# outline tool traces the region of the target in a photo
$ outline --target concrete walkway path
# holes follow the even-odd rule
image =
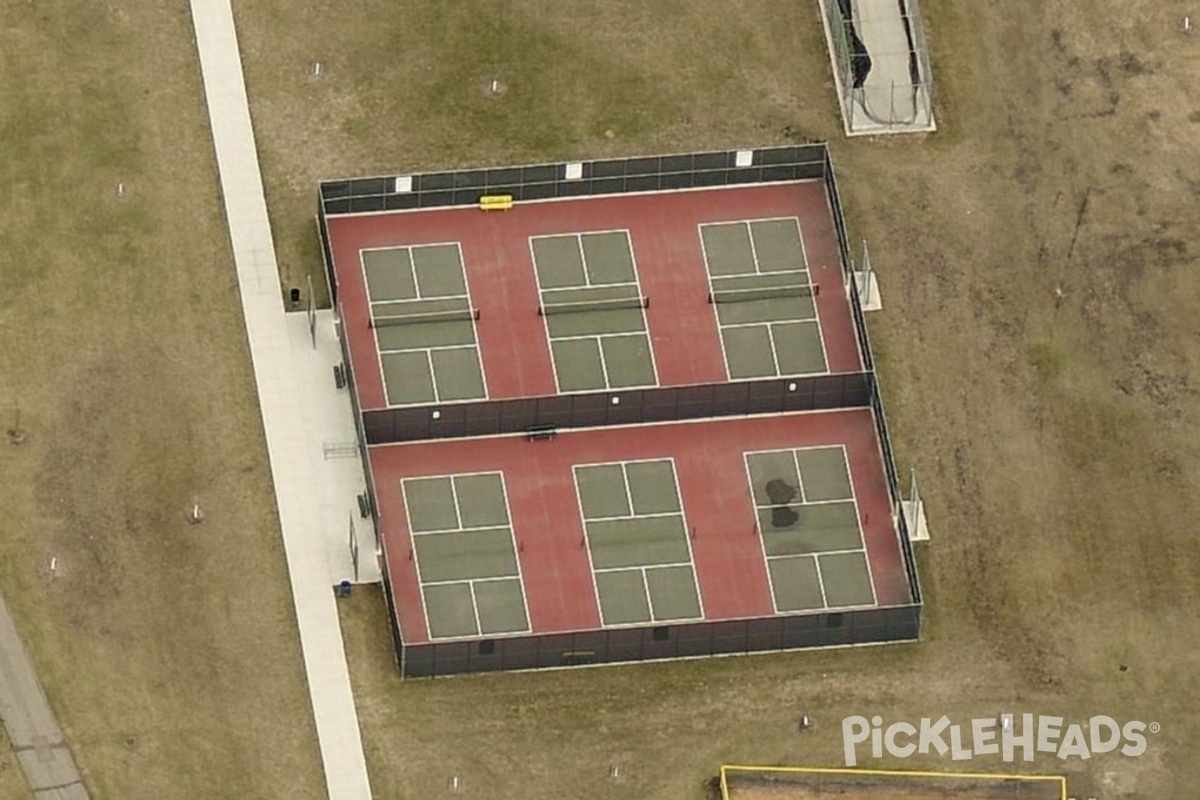
[[[89,796],[26,651],[19,637],[4,600],[0,596],[0,715],[27,782],[36,800],[88,800]]]
[[[323,524],[322,494],[300,381],[288,318],[284,309],[230,0],[191,0],[191,9],[223,195],[264,428],[316,728],[324,766],[328,797],[334,800],[366,800],[371,795],[340,629],[325,541],[330,534]],[[347,536],[347,528],[339,525],[338,536]]]

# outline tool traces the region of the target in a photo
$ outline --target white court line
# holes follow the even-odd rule
[[[481,622],[479,616],[478,602],[475,594],[474,583],[471,579],[467,581],[471,597],[472,607],[476,628],[476,636],[483,634]]]
[[[401,353],[424,353],[430,373],[434,397],[432,401],[416,401],[409,403],[392,403],[389,396],[389,408],[401,408],[427,405],[431,403],[442,404],[441,393],[437,373],[434,367],[432,357],[433,353],[459,350],[464,351],[472,350],[478,355],[481,349],[476,345],[448,345],[443,346],[412,348],[382,351],[377,349],[381,371],[382,375],[382,356]],[[480,362],[480,374],[484,387],[484,395],[475,397],[457,399],[450,402],[474,402],[488,399],[487,392],[486,379],[482,372],[482,362]],[[386,378],[383,382],[386,395],[387,393],[387,383]]]
[[[757,453],[752,451],[743,453],[743,464],[747,481],[746,486],[749,493],[750,504],[753,511],[753,528],[757,546],[763,559],[763,564],[768,582],[773,610],[776,615],[780,613],[776,597],[770,565],[770,559],[766,551],[765,538],[759,524],[758,507],[754,494],[754,484],[749,463],[749,457]],[[777,453],[783,451],[773,450],[771,451],[757,451],[763,453]]]
[[[726,382],[732,381],[729,359],[723,329],[715,303],[712,303],[712,315],[718,331],[718,337],[721,347]],[[697,228],[704,264],[709,297],[713,297],[713,276],[709,264],[709,260],[703,234],[703,229],[708,223],[698,223]],[[711,223],[715,225],[727,223]]]
[[[588,463],[572,465],[575,489],[580,518],[585,533],[589,562],[592,572],[598,607],[601,611],[601,622],[604,627],[614,627],[603,622],[603,613],[595,576],[602,573],[641,569],[643,581],[646,587],[648,606],[651,610],[652,621],[659,621],[653,614],[653,606],[650,600],[646,570],[650,568],[686,566],[690,568],[700,612],[699,616],[690,619],[704,619],[704,602],[696,570],[687,518],[683,503],[675,461],[673,457]],[[597,568],[591,558],[591,544],[588,529],[588,522],[613,521],[625,521],[637,519],[675,517],[678,516],[683,527],[683,536],[688,549],[689,562],[674,562],[667,564],[652,564]],[[579,478],[579,469],[610,467],[620,467],[626,493],[627,505],[631,513],[627,516],[589,518],[584,515]],[[635,514],[627,467],[633,464],[666,463],[670,465],[678,512],[660,512],[648,514]]]
[[[878,601],[870,559],[866,546],[861,514],[857,499],[857,494],[852,474],[849,467],[848,449],[843,443],[838,444],[760,451],[751,451],[743,453],[743,457],[752,504],[755,509],[755,519],[757,524],[758,510],[772,508],[771,504],[761,505],[755,500],[753,492],[753,482],[749,465],[749,458],[754,455],[778,454],[788,452],[792,454],[798,478],[802,488],[803,477],[799,464],[799,453],[806,451],[838,448],[841,452],[851,493],[851,497],[835,500],[808,502],[801,493],[802,502],[790,504],[800,506],[812,506],[851,502],[854,508],[856,525],[859,536],[859,548],[845,548],[808,554],[789,554],[773,556],[766,553],[765,538],[759,530],[758,538],[770,581],[770,562],[774,560],[810,556],[817,559],[818,576],[820,577],[819,556],[838,554],[861,553],[866,563],[872,596],[872,606],[878,606]],[[824,601],[825,595],[824,586],[822,581],[822,596]],[[774,589],[772,580],[772,598],[774,603]],[[775,613],[779,613],[777,605]]]
[[[800,464],[798,449],[792,449],[791,453],[793,464],[796,470],[797,480],[797,486],[800,496],[800,500],[801,504],[807,504],[807,493],[804,487],[804,479],[802,470]]]
[[[562,391],[553,345],[557,341],[574,341],[588,339],[596,341],[605,383],[604,391],[634,390],[659,386],[656,359],[645,306],[640,307],[642,323],[641,331],[625,331],[609,334],[596,334],[569,336],[553,336],[549,330],[548,316],[543,314],[542,321],[554,373],[556,395],[564,395],[594,392],[598,389],[586,389],[569,392]],[[545,292],[592,288],[585,255],[582,246],[582,236],[590,234],[625,233],[627,248],[634,271],[634,280],[617,283],[599,284],[600,288],[624,286],[636,286],[636,297],[645,300],[629,229],[614,229],[598,231],[572,232],[528,236],[528,244],[540,306],[545,307]],[[614,387],[609,379],[602,341],[603,338],[644,334],[652,366],[653,383]],[[565,238],[572,236],[576,237],[586,283],[560,287],[550,290],[544,289],[540,282],[534,241],[538,239]]]
[[[460,241],[417,245],[405,245],[359,248],[359,264],[369,305],[384,303],[411,303],[423,300],[454,299],[470,298],[464,259]],[[423,297],[416,271],[415,258],[412,251],[419,248],[447,247],[452,245],[457,249],[460,272],[466,292],[449,295],[440,295],[433,297]],[[371,296],[370,286],[362,253],[403,250],[408,252],[409,262],[408,270],[413,280],[413,286],[418,295],[414,298],[383,298],[377,299]]]
[[[456,530],[461,531],[463,527],[461,509],[458,499],[457,482],[456,476],[451,476],[450,481],[452,499],[454,507],[456,522]]]
[[[382,252],[398,250],[406,251],[409,257],[408,272],[412,276],[414,288],[416,286],[415,265],[413,264],[410,247],[406,245],[388,246],[359,248],[358,255],[360,271],[363,278],[363,286],[370,306],[378,302],[393,302],[402,301],[411,298],[395,298],[388,300],[381,299],[377,300],[371,294],[369,278],[366,270],[364,253],[371,252]]]
[[[643,566],[638,568],[642,582],[643,589],[647,604],[647,610],[650,616],[648,622],[652,622],[656,621],[654,610],[653,601],[650,595],[646,567]]]
[[[413,250],[423,248],[444,247],[453,246],[457,248],[460,268],[464,278],[464,286],[466,285],[465,266],[460,241],[446,241],[413,245],[394,245],[359,248],[359,263],[363,278],[363,285],[366,290],[369,303],[402,302],[424,299],[447,299],[468,296],[464,294],[442,295],[432,298],[426,298],[422,296],[416,272]],[[406,298],[376,299],[371,296],[370,286],[366,272],[363,253],[370,252],[381,252],[403,250],[408,252],[409,260],[409,272],[413,279],[413,285],[417,293],[417,298]]]
[[[846,470],[846,476],[851,488],[851,500],[853,501],[860,539],[861,549],[867,569],[872,596],[872,605],[878,606],[878,597],[876,589],[870,555],[867,548],[862,516],[859,506],[854,478],[850,466],[847,447],[843,444],[836,445],[842,450],[843,460]]]
[[[814,554],[810,556],[813,561],[813,566],[818,578],[818,582],[822,600],[822,606],[826,609],[830,608],[824,584],[823,576],[821,572],[819,559]]]
[[[483,396],[463,399],[453,402],[471,402],[490,399],[489,387],[479,344],[478,320],[471,318],[472,343],[468,345],[447,345],[383,350],[379,340],[379,328],[374,326],[374,306],[378,303],[413,303],[417,301],[467,299],[468,312],[476,310],[471,294],[469,278],[460,241],[375,248],[359,248],[359,266],[366,292],[378,372],[388,408],[401,408],[428,405],[427,401],[395,404],[391,402],[386,375],[383,366],[383,356],[389,353],[425,351],[434,391],[434,403],[442,403],[437,374],[433,367],[432,356],[433,351],[474,349],[483,388]],[[371,298],[362,252],[408,249],[410,266],[417,298],[405,298],[377,301]],[[425,298],[421,296],[412,250],[418,248],[443,247],[453,245],[457,248],[459,270],[466,293]]]
[[[673,482],[676,494],[676,501],[682,518],[685,542],[688,548],[689,564],[694,587],[699,608],[699,619],[705,619],[705,606],[702,588],[699,581],[695,563],[694,552],[691,543],[691,527],[688,521],[686,509],[682,497],[682,492],[674,457],[667,458],[671,465]]]
[[[581,465],[572,465],[573,487],[577,501],[576,505],[584,537],[584,548],[592,578],[593,590],[597,613],[601,626],[605,626],[603,607],[601,603],[596,575],[597,571],[592,556],[590,538],[588,531],[587,520],[584,514],[578,472]],[[627,498],[631,509],[632,507],[631,498]]]
[[[704,261],[710,298],[715,294],[714,278],[710,266],[703,234],[703,228],[745,224],[755,272],[721,277],[738,277],[745,275],[803,274],[809,286],[814,286],[807,258],[802,229],[798,216],[778,217],[697,223],[697,229]],[[761,271],[754,241],[753,222],[772,222],[785,220],[795,222],[804,266],[803,270],[779,270]],[[737,328],[766,328],[776,375],[736,379],[739,381],[759,380],[765,377],[792,377],[782,373],[772,325],[780,324],[816,322],[824,369],[819,371],[802,373],[803,376],[830,374],[829,362],[820,320],[819,297],[813,296],[814,315],[811,319],[797,318],[764,322],[724,324],[721,320],[717,303],[711,303],[713,315],[717,325],[726,371],[726,382],[736,382],[731,376],[730,363],[724,331]]]
[[[765,271],[760,269],[757,254],[757,248],[754,244],[754,228],[752,222],[774,222],[791,221],[795,223],[797,236],[800,246],[804,272],[810,272],[804,240],[802,226],[798,216],[794,216],[766,218],[747,220],[750,238],[755,258],[755,269],[757,275],[765,275],[798,272],[794,270],[783,270]]]
[[[422,607],[430,640],[444,641],[459,638],[472,638],[471,636],[455,637],[434,637],[428,623],[428,612],[424,600],[424,588],[428,586],[453,584],[466,582],[471,583],[471,592],[477,623],[478,635],[484,635],[478,617],[478,607],[475,598],[474,583],[517,579],[520,586],[526,624],[523,630],[506,631],[503,635],[526,633],[532,631],[532,623],[524,581],[520,555],[505,477],[502,471],[491,470],[466,473],[455,473],[401,478],[402,497],[404,504],[408,531],[422,597]],[[517,570],[515,574],[495,576],[484,578],[457,579],[444,581],[425,581],[421,573],[415,538],[419,536],[454,534],[483,530],[497,530],[506,529],[510,535],[510,547]],[[418,532],[414,531],[406,484],[422,481],[450,480],[452,496],[458,528],[442,529]],[[496,525],[463,527],[457,484],[458,479],[481,476],[495,476],[499,478],[505,505],[506,524]]]
[[[509,575],[503,575],[481,578],[470,578],[424,581],[422,583],[422,587],[445,585],[465,582],[468,581],[475,583],[492,583],[517,580],[518,576],[514,573]]]

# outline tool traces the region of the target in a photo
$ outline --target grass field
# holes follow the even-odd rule
[[[319,797],[323,786],[241,317],[186,4],[125,0],[87,5],[8,1],[0,5],[0,219],[0,428],[12,425],[16,400],[29,438],[20,448],[0,442],[0,582],[94,798]],[[6,747],[0,759],[0,797],[28,797],[15,762]],[[188,527],[182,512],[195,495],[208,512],[204,525]],[[49,558],[58,557],[59,578],[48,576]]]
[[[269,1],[238,8],[254,115],[276,230],[290,273],[316,268],[311,223],[315,179],[386,171],[782,143],[790,137],[832,140],[852,231],[870,239],[887,309],[871,320],[902,466],[918,466],[936,539],[920,559],[929,601],[928,636],[920,646],[401,684],[393,671],[381,600],[360,594],[342,608],[373,783],[383,797],[427,797],[459,774],[465,797],[695,797],[720,762],[839,764],[842,716],[878,712],[892,719],[993,716],[1006,708],[1078,719],[1101,713],[1163,725],[1142,758],[1044,759],[1035,768],[1070,775],[1073,794],[1112,797],[1179,796],[1199,779],[1188,746],[1200,729],[1180,700],[1198,693],[1200,622],[1180,612],[1198,602],[1197,493],[1197,285],[1191,273],[1200,170],[1188,155],[1200,132],[1200,41],[1177,33],[1182,4],[1101,0],[995,5],[924,2],[940,87],[937,136],[870,141],[842,140],[815,3],[416,2],[400,7],[368,0],[349,8]],[[494,73],[506,84],[501,99],[485,98],[481,84]],[[814,733],[796,733],[801,712],[818,720]],[[952,766],[939,760],[911,758],[904,768]],[[972,768],[1012,769],[985,757]],[[623,765],[618,782],[607,780],[612,763]]]
[[[1140,759],[1039,760],[1037,770],[1068,773],[1077,796],[1181,797],[1200,780],[1190,749],[1200,730],[1187,701],[1200,694],[1200,548],[1191,530],[1199,510],[1198,288],[1193,275],[1200,168],[1192,155],[1200,129],[1200,40],[1176,32],[1183,4],[1142,0],[988,5],[925,0],[940,93],[935,137],[844,142],[815,3],[756,0],[521,0],[328,4],[266,0],[236,7],[260,153],[285,284],[320,270],[312,223],[316,179],[374,172],[832,139],[853,233],[869,237],[887,308],[871,319],[901,464],[919,467],[935,540],[920,559],[929,605],[927,640],[915,646],[403,683],[395,676],[381,598],[361,590],[341,606],[372,781],[378,797],[431,797],[458,774],[464,797],[698,798],[721,762],[840,764],[842,716],[880,713],[891,719],[992,716],[1005,709],[1080,719],[1099,713],[1163,725]],[[0,579],[95,797],[319,797],[321,778],[257,416],[186,5],[124,0],[78,8],[4,0],[2,33],[0,320],[0,409],[19,396],[30,443],[0,452]],[[0,797],[22,797],[9,752],[0,761]],[[185,527],[181,509],[197,493],[210,512],[203,527]],[[911,758],[891,766],[947,768],[949,761]],[[499,100],[483,94],[493,75],[506,87]],[[60,556],[61,578],[45,575],[49,555]],[[798,734],[796,720],[807,712],[817,728]],[[985,757],[970,766],[1000,771],[1007,766]]]

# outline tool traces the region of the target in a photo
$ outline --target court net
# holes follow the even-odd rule
[[[415,324],[423,324],[478,320],[480,316],[478,309],[457,309],[452,310],[372,317],[370,325],[375,328]]]
[[[600,300],[571,302],[541,305],[538,309],[539,316],[551,316],[570,313],[591,312],[600,312],[617,310],[644,309],[649,307],[649,297],[631,297]]]
[[[814,297],[819,295],[819,286],[814,284],[752,289],[715,290],[709,294],[708,299],[709,304],[718,304],[800,297]]]

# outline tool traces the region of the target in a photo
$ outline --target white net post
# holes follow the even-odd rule
[[[359,546],[352,512],[349,516],[349,534],[348,543],[352,562],[354,581],[359,582]]]
[[[316,349],[316,327],[315,304],[311,275],[306,275],[307,281],[307,314],[310,331],[310,338],[312,343],[313,349]]]
[[[865,238],[862,242],[862,262],[861,266],[864,285],[865,283],[865,301],[868,306],[873,302],[873,292],[872,269],[867,246]]]

